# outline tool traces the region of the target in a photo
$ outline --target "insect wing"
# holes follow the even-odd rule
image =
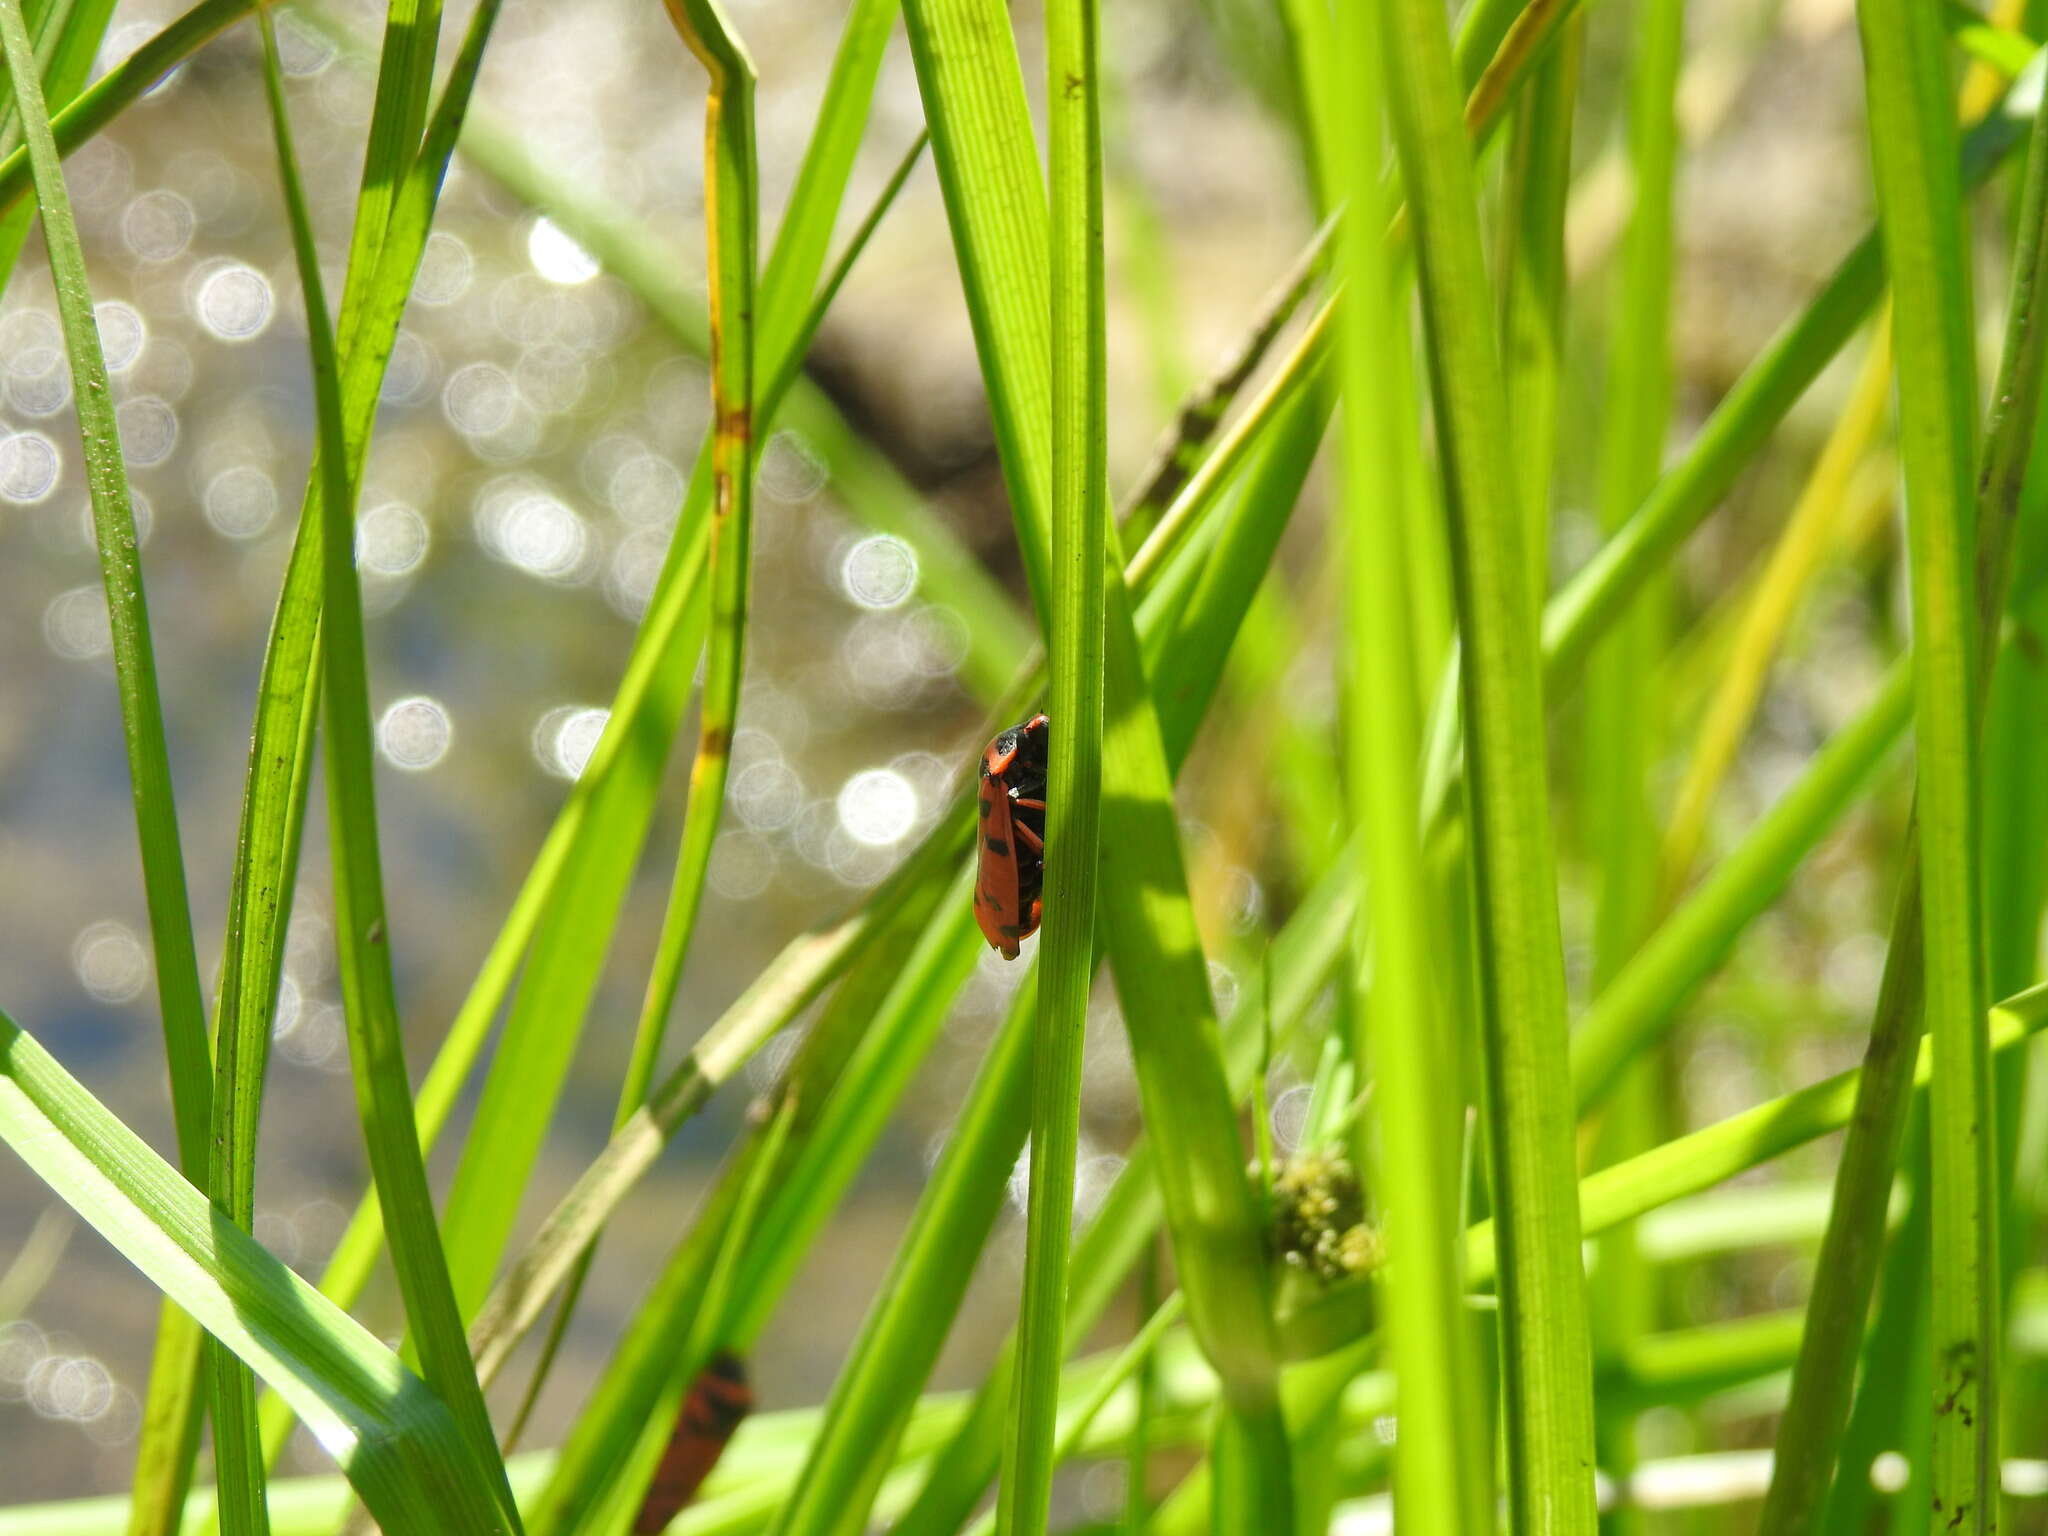
[[[1021,923],[1019,879],[1010,801],[1004,781],[993,772],[985,759],[980,782],[979,817],[979,873],[975,896],[975,917],[987,941],[1008,959],[1016,959],[1020,951],[1016,934],[1003,929],[1016,929]]]

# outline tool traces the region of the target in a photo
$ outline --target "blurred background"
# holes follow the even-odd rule
[[[416,1078],[446,1028],[554,812],[597,736],[708,419],[700,347],[533,204],[535,180],[605,199],[643,224],[671,298],[702,304],[701,76],[652,0],[507,5],[392,365],[359,509],[391,933]],[[756,536],[755,623],[729,806],[673,1035],[688,1042],[786,941],[883,877],[941,809],[983,738],[966,618],[929,592],[914,552],[863,515],[867,496],[908,494],[984,565],[1023,619],[1022,584],[936,180],[921,162],[831,311],[810,365],[814,401],[765,448]],[[203,963],[218,955],[257,670],[307,471],[312,415],[304,336],[269,144],[255,34],[246,23],[219,38],[69,162],[134,484]],[[0,306],[0,1000],[122,1117],[170,1149],[168,1105],[106,625],[62,346],[37,235]],[[1249,325],[1317,222],[1272,7],[1245,0],[1122,0],[1108,7],[1112,469],[1128,487],[1177,400]],[[1850,0],[1693,0],[1682,90],[1677,442],[1866,227],[1871,211]],[[1182,787],[1190,857],[1223,1000],[1292,900],[1336,806],[1331,600],[1320,495],[1313,486]],[[155,1292],[10,1159],[0,1160],[0,1478],[9,1503],[125,1488],[156,1314]],[[1904,796],[1897,761],[1882,793],[1847,819],[1689,1012],[1673,1097],[1700,1123],[1854,1061],[1876,987]],[[315,787],[265,1121],[256,1235],[303,1274],[316,1275],[365,1182],[333,968],[323,820]],[[987,955],[932,1063],[753,1365],[765,1406],[817,1402],[826,1392],[1015,975]],[[1860,534],[1808,600],[1707,839],[1743,828],[1867,697],[1900,636],[1888,475],[1863,493]],[[1552,564],[1566,574],[1589,554],[1599,420],[1572,400],[1598,398],[1612,246],[1628,210],[1617,114],[1633,8],[1613,0],[1591,11],[1569,243],[1573,276]],[[614,1224],[528,1444],[550,1444],[687,1215],[746,1103],[730,1090],[683,1133]],[[280,16],[301,153],[337,292],[369,107],[380,6],[338,0]],[[523,1229],[603,1145],[675,852],[681,772],[673,777]],[[1821,383],[1685,554],[1671,600],[1687,618],[1713,614],[1773,540],[1850,383],[1860,344]],[[771,231],[830,66],[839,13],[829,0],[729,0],[759,66],[764,228]],[[1687,1263],[1669,1303],[1675,1325],[1800,1301],[1809,1249],[1790,1243]],[[1136,1115],[1108,993],[1092,1038],[1081,1182],[1101,1184]],[[896,39],[842,225],[864,213],[922,125],[914,75]],[[1010,1321],[1022,1212],[1011,1213],[934,1385],[964,1385]],[[1567,939],[1581,999],[1592,897],[1569,814],[1560,823]],[[1757,1176],[1789,1210],[1818,1203],[1832,1143]],[[1719,662],[1704,644],[1678,652],[1667,692],[1681,721],[1701,707]],[[167,0],[123,0],[102,64],[122,58],[178,12]],[[1732,1398],[1710,1427],[1717,1445],[1763,1444],[1756,1402]],[[1282,1147],[1303,1110],[1286,1063],[1270,1091]],[[1556,715],[1560,783],[1576,774],[1570,704]],[[388,1284],[362,1308],[374,1328],[397,1324]],[[1015,15],[1035,91],[1037,14]],[[461,1113],[432,1163],[450,1173]]]

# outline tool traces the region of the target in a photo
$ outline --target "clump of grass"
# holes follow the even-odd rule
[[[672,232],[643,222],[550,162],[516,105],[471,108],[499,8],[476,7],[444,71],[434,0],[392,0],[373,50],[345,19],[293,10],[375,80],[347,261],[333,314],[272,15],[205,0],[92,84],[110,7],[1,0],[0,268],[40,212],[83,448],[135,812],[178,1166],[158,1155],[22,1027],[0,1017],[0,1139],[166,1299],[136,1475],[126,1498],[50,1512],[0,1509],[0,1530],[624,1532],[675,1433],[689,1381],[716,1351],[772,1357],[806,1266],[832,1262],[835,1220],[934,1064],[982,961],[968,763],[958,793],[888,876],[716,997],[702,970],[728,780],[763,627],[753,487],[776,422],[795,421],[842,472],[846,510],[905,542],[961,621],[960,678],[993,727],[1045,707],[1053,723],[1044,926],[823,1403],[752,1417],[675,1530],[838,1536],[884,1521],[902,1536],[1070,1524],[1062,1470],[1114,1461],[1125,1530],[1330,1529],[1358,1500],[1389,1500],[1404,1527],[1479,1532],[1503,1495],[1519,1530],[1591,1531],[1597,1467],[1629,1481],[1646,1404],[1678,1410],[1702,1446],[1724,1436],[1720,1393],[1778,1415],[1763,1528],[1861,1522],[1875,1447],[1900,1443],[1927,1498],[1956,1529],[1991,1530],[1999,1515],[2001,1411],[2032,1412],[2008,1315],[2039,1312],[2025,1253],[2041,1217],[2020,1148],[2038,1148],[2047,1096],[2018,1093],[2047,1016],[2034,953],[2047,890],[2026,850],[2041,769],[2034,642],[2044,488],[2032,458],[2043,365],[2034,319],[2048,161],[2017,10],[1990,17],[1864,0],[1861,28],[1878,223],[1677,443],[1688,36],[1674,4],[1635,18],[1483,0],[1450,30],[1426,0],[1233,7],[1296,150],[1308,201],[1295,260],[1167,425],[1135,487],[1112,486],[1119,272],[1151,289],[1142,362],[1155,381],[1189,370],[1171,293],[1174,225],[1126,163],[1106,190],[1132,60],[1092,0],[1048,0],[1041,85],[1001,0],[904,0],[925,135],[882,147],[895,170],[878,196],[846,209],[898,10],[856,0],[771,234],[754,140],[754,61],[716,0],[672,0],[678,88],[706,89],[702,302]],[[397,931],[388,909],[355,521],[387,370],[453,161],[547,215],[637,297],[666,346],[706,361],[710,428],[601,736],[416,1090],[397,961],[434,937]],[[309,478],[261,667],[212,1020],[204,1003],[158,654],[92,288],[60,158],[122,121],[163,70],[246,28],[259,60],[312,384]],[[805,371],[807,354],[890,223],[929,143],[1014,536],[1037,623]],[[252,1237],[259,1129],[306,814],[317,789],[329,832],[342,996],[369,1189],[317,1291]],[[682,1131],[728,1123],[702,1113],[758,1068],[723,1165],[549,1449],[509,1455],[538,1413],[600,1240]],[[1857,651],[1875,679],[1746,817],[1734,803],[1774,679],[1817,664],[1795,613],[1870,555],[1904,562],[1910,625],[1863,614]],[[1898,890],[1858,1070],[1814,1082],[1795,1068],[1835,1045],[1810,986],[1757,937],[1804,921],[1822,867]],[[1691,1197],[1795,1154],[1808,1159],[1791,1229],[1819,1249],[1794,1311],[1711,1290],[1719,1313],[1680,1329],[1661,1299],[1707,1246],[1781,1269],[1784,1230],[1729,1237]],[[1029,1170],[1016,1326],[965,1396],[933,1390],[972,1277],[1008,1241],[1002,1216],[1020,1162]],[[528,1236],[554,1120],[589,1041],[617,1046],[616,1112],[608,1141]],[[1702,998],[1775,1022],[1742,1037],[1798,1047],[1700,1125],[1679,1085],[1697,1076]],[[1098,1195],[1077,1207],[1091,1056],[1083,1049],[1120,1029],[1135,1090],[1139,1134]],[[695,748],[661,931],[643,954],[621,937],[688,713]],[[1818,460],[1807,465],[1792,415],[1890,286],[1891,351],[1873,346]],[[1587,148],[1617,134],[1630,187],[1614,282],[1570,260],[1575,212],[1602,184]],[[1978,422],[1969,274],[2011,224],[2011,291],[1988,424]],[[1759,568],[1720,587],[1680,560],[1684,542],[1725,500]],[[1887,427],[1887,367],[1896,377],[1904,544],[1888,551],[1866,487]],[[1552,589],[1546,546],[1579,500],[1598,506],[1598,547]],[[273,1477],[295,1420],[334,1458],[346,1484]],[[387,1253],[397,1280],[396,1347],[351,1314]],[[1628,88],[1592,90],[1584,64],[1628,25]],[[425,1157],[479,1075],[438,1206]],[[485,1394],[555,1308],[532,1368],[496,1419]],[[638,1027],[602,1007],[606,969],[635,968]],[[1903,1147],[1927,1160],[1882,1266]],[[1754,1492],[1725,1494],[1700,1531],[1750,1529]],[[1885,1394],[1910,1370],[1932,1400],[1900,1410]],[[1978,60],[1958,132],[1950,64]],[[206,1417],[214,1486],[188,1501]],[[671,1063],[672,1015],[711,1020]],[[1217,897],[1255,866],[1264,904]],[[1970,192],[2017,177],[2002,216]],[[1635,1241],[1652,1214],[1693,1243]]]

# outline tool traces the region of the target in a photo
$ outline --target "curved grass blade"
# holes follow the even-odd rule
[[[123,729],[134,803],[181,1165],[196,1182],[204,1180],[212,1095],[211,1062],[157,678],[131,501],[84,260],[19,0],[0,0],[0,33],[11,89],[26,140],[70,367],[111,631]]]
[[[1591,1532],[1595,1527],[1589,1335],[1573,1176],[1563,965],[1546,793],[1542,689],[1523,517],[1505,457],[1505,396],[1490,322],[1494,309],[1480,242],[1473,171],[1443,14],[1426,0],[1386,0],[1379,10],[1387,35],[1396,141],[1418,231],[1417,250],[1449,510],[1464,663],[1462,674],[1469,757],[1467,811],[1476,875],[1494,1195],[1507,1231],[1501,1310],[1510,1500],[1517,1528],[1532,1532]]]
[[[637,1106],[651,1081],[696,925],[717,830],[722,818],[744,666],[751,565],[756,373],[755,301],[758,187],[753,115],[754,65],[714,0],[668,0],[669,18],[708,74],[704,171],[713,427],[709,450],[712,491],[708,577],[711,607],[697,750],[690,772],[681,846],[621,1098],[621,1106]]]
[[[297,267],[304,295],[319,433],[326,781],[333,856],[336,947],[360,1117],[405,1309],[427,1378],[449,1407],[508,1529],[517,1530],[518,1520],[461,1326],[419,1144],[396,1005],[378,845],[362,611],[354,555],[354,506],[339,364],[319,270],[317,248],[297,176],[282,101],[273,102]]]
[[[489,1479],[441,1401],[385,1348],[232,1223],[94,1098],[13,1021],[0,1014],[0,1136],[58,1194],[152,1281],[287,1397],[389,1532],[497,1533],[515,1530],[494,1501]]]
[[[415,150],[403,133],[373,131],[380,158],[365,163],[364,182],[397,182],[385,228],[374,241],[365,235],[361,247],[375,256],[350,271],[344,289],[341,322],[348,338],[340,347],[340,396],[346,484],[359,484],[385,370],[437,204],[440,187],[497,12],[495,0],[475,10],[423,142]],[[317,448],[279,606],[280,614],[321,603],[325,557],[324,516],[327,448]],[[266,652],[265,685],[300,688],[302,708],[315,709],[318,654],[307,650],[316,636],[296,629],[273,630],[291,645]],[[406,118],[419,83],[393,75],[380,92],[372,117]],[[274,1464],[289,1430],[290,1412],[274,1398],[261,1409],[266,1464]],[[363,1225],[360,1211],[330,1263],[323,1291],[346,1306],[355,1294],[332,1281],[337,1270],[345,1272]],[[430,1073],[422,1092],[422,1125],[428,1125],[437,1089],[453,1099],[445,1075]],[[430,72],[433,54],[401,48],[405,68]],[[303,757],[291,770],[302,798],[310,757]],[[361,1262],[365,1271],[375,1254],[380,1222]]]
[[[212,1067],[139,553],[112,400],[80,242],[19,0],[0,6],[0,39],[24,144],[16,153],[30,173],[40,207],[81,432],[94,527],[108,609],[122,720],[140,847],[180,1166],[202,1188],[207,1177],[207,1141],[212,1112]],[[139,1531],[152,1515],[175,1521],[197,1444],[199,1337],[191,1325],[164,1312],[152,1367],[149,1416],[138,1465],[153,1498],[137,1505]]]
[[[237,1227],[249,1231],[254,1217],[257,1138],[274,1011],[297,870],[317,701],[318,593],[307,587],[293,593],[289,581],[273,620],[251,744],[217,1004],[215,1082],[209,1187],[215,1204]],[[227,1536],[263,1536],[269,1529],[265,1473],[252,1372],[224,1346],[215,1341],[208,1350],[212,1366],[217,1520]],[[304,205],[291,150],[274,25],[268,10],[259,8],[265,83],[281,183],[290,189],[286,200]]]

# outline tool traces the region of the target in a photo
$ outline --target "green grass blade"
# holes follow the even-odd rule
[[[343,295],[344,319],[356,317],[341,355],[340,398],[348,485],[358,484],[386,366],[429,230],[444,176],[498,10],[495,0],[476,9],[417,155],[400,135],[386,136],[382,153],[408,157],[401,168],[365,162],[365,182],[403,176],[373,265],[351,270]],[[321,601],[325,567],[323,447],[311,469],[298,532],[280,600],[280,612]],[[358,1211],[329,1265],[322,1291],[345,1306],[352,1302],[376,1255],[382,1231],[381,1216],[372,1224]],[[436,1111],[444,1115],[457,1085],[444,1073],[430,1072],[422,1090],[421,1136],[429,1143]],[[262,1407],[266,1460],[274,1465],[289,1430],[290,1415],[275,1399]],[[312,690],[315,669],[285,654],[266,657],[266,677]],[[394,77],[381,92],[387,113],[399,113],[413,85]],[[303,764],[293,767],[302,787],[307,768]],[[431,61],[412,56],[413,68],[429,67]]]
[[[389,1532],[495,1533],[509,1530],[490,1493],[488,1480],[442,1402],[375,1339],[233,1224],[84,1089],[33,1039],[0,1014],[0,1134],[33,1171],[145,1275],[289,1399]]]
[[[283,968],[285,940],[297,870],[317,704],[318,592],[303,580],[297,588],[288,580],[270,631],[250,752],[218,1002],[211,1180],[214,1201],[238,1227],[248,1230],[253,1220],[258,1129],[270,1040],[270,1023]],[[258,1427],[254,1375],[223,1346],[210,1347],[213,1374],[217,1519],[225,1533],[267,1533],[266,1466]],[[291,190],[289,200],[304,203],[290,146],[274,27],[268,11],[259,11],[265,77],[281,180]]]
[[[758,190],[753,111],[754,65],[713,0],[669,0],[670,18],[711,78],[706,110],[705,217],[711,336],[712,431],[709,448],[712,495],[708,576],[711,608],[697,751],[691,768],[681,846],[621,1097],[621,1109],[636,1107],[651,1082],[694,931],[724,802],[745,659],[753,509],[756,372],[755,300]]]
[[[1471,762],[1467,814],[1476,865],[1495,1197],[1507,1226],[1502,1315],[1510,1500],[1518,1529],[1576,1533],[1594,1528],[1592,1406],[1587,1314],[1573,1188],[1564,981],[1545,782],[1542,688],[1522,517],[1505,452],[1505,400],[1490,318],[1494,310],[1481,248],[1471,162],[1443,14],[1424,0],[1384,0],[1394,117],[1404,176],[1418,229],[1417,248],[1448,496],[1464,653],[1463,686]]]
[[[0,38],[24,142],[20,150],[40,206],[83,442],[95,535],[108,607],[122,721],[139,839],[180,1164],[190,1178],[203,1184],[207,1177],[207,1142],[212,1110],[212,1065],[132,506],[81,245],[66,192],[58,152],[19,0],[0,8]],[[175,1521],[198,1436],[198,1334],[166,1311],[152,1370],[149,1419],[138,1462],[158,1515]]]
[[[1498,282],[1508,418],[1523,501],[1531,574],[1540,601],[1548,592],[1551,484],[1558,445],[1557,415],[1565,339],[1565,218],[1570,182],[1573,125],[1584,44],[1582,23],[1574,21],[1517,106],[1504,181],[1496,276]]]
[[[326,780],[333,859],[336,944],[359,1112],[401,1292],[427,1380],[448,1403],[476,1464],[490,1480],[507,1529],[519,1524],[466,1344],[421,1155],[397,1011],[378,842],[362,612],[354,555],[354,506],[338,364],[312,232],[294,176],[284,184],[306,310],[319,423],[323,560],[322,606]],[[281,164],[292,164],[288,143],[280,151]]]
[[[109,618],[147,901],[181,1165],[196,1182],[205,1178],[211,1102],[211,1061],[149,622],[129,491],[83,255],[19,0],[0,0],[0,38],[33,172],[72,377]]]
[[[1104,843],[1119,853],[1105,870],[1101,910],[1140,1085],[1147,1127],[1171,1150],[1163,1159],[1168,1207],[1194,1332],[1224,1380],[1232,1438],[1260,1448],[1246,1463],[1261,1479],[1246,1485],[1245,1519],[1290,1518],[1285,1430],[1280,1417],[1263,1240],[1219,1063],[1205,961],[1190,906],[1164,750],[1147,693],[1124,585],[1112,580],[1105,593]],[[1052,349],[1047,305],[1049,258],[1043,186],[1007,13],[989,0],[917,0],[904,12],[1026,570],[1043,613],[1049,610],[1048,539]]]
[[[367,278],[376,271],[402,185],[419,154],[427,113],[442,16],[441,0],[388,0],[383,40],[362,175],[351,233],[342,309],[337,330],[338,345],[344,354],[353,349],[357,325],[370,288]]]
[[[1997,1239],[1994,1108],[1984,1027],[1985,990],[1975,678],[1990,656],[1977,642],[1972,494],[1975,387],[1968,270],[1947,61],[1933,8],[1890,0],[1865,0],[1859,7],[1868,92],[1868,112],[1886,253],[1894,290],[1901,457],[1906,482],[1914,631],[1925,1011],[1940,1070],[1932,1097],[1934,1391],[1944,1410],[1935,1415],[1932,1494],[1952,1529],[1989,1532],[1997,1523]]]
[[[1047,904],[1033,1060],[1027,1233],[1012,1427],[999,1492],[996,1528],[1008,1533],[1033,1533],[1045,1525],[1057,1460],[1055,1434],[1079,1127],[1082,1054],[1094,968],[1097,850],[1102,782],[1107,410],[1099,9],[1093,0],[1052,0],[1046,13],[1051,195],[1052,480],[1050,762],[1047,796],[1044,899]],[[1000,850],[984,825],[978,830],[990,851]]]
[[[1845,1144],[1790,1402],[1779,1431],[1780,1467],[1765,1508],[1766,1530],[1793,1531],[1809,1521],[1827,1492],[1827,1477],[1843,1438],[1859,1343],[1881,1249],[1879,1236],[1907,1112],[1903,1069],[1923,993],[1922,931],[1926,916],[1925,823],[1911,838],[1855,1123]],[[2037,118],[2026,169],[2005,345],[1975,497],[1974,610],[1963,639],[1979,658],[1964,703],[1973,738],[1988,685],[2044,366],[2035,313],[2048,233],[2048,138]],[[1953,1514],[1959,1502],[1952,1479],[1965,1472],[1972,1440],[1958,1413],[1937,1413],[1934,1433],[1949,1449],[1934,1459]],[[1996,1317],[1996,1231],[1987,1202],[1976,1258],[1987,1265],[1975,1304]],[[1929,1191],[1936,1228],[1930,1251],[1966,1240],[1954,1228],[1965,1212],[1940,1213],[1956,1191],[1936,1172]],[[1970,1254],[1938,1257],[1948,1312],[1933,1314],[1937,1341],[1961,1325],[1953,1272]],[[1933,1354],[1937,1402],[1956,1385],[1947,1375],[1962,1363],[1952,1337]],[[1996,1483],[1975,1506],[1962,1520],[1996,1521]],[[1988,1116],[1992,1102],[1986,1069],[1975,1105]],[[1983,1159],[1987,1183],[1994,1137],[1981,1125]],[[1956,1050],[1953,1037],[1945,1048],[1931,1014],[1938,1052]],[[1972,1383],[1990,1399],[1996,1380]],[[1857,1476],[1852,1465],[1841,1469],[1840,1482]],[[1981,1031],[1969,1026],[1960,1032],[1975,1041]],[[1948,1158],[1957,1153],[1950,1126]],[[1997,1455],[1995,1437],[1984,1456]],[[1974,1059],[1967,1051],[1957,1073]]]
[[[1682,0],[1662,0],[1643,13],[1634,47],[1627,110],[1633,205],[1623,243],[1607,363],[1605,416],[1599,450],[1598,497],[1602,529],[1610,534],[1624,523],[1658,478],[1668,437],[1674,389],[1671,334],[1674,201],[1678,130],[1675,102],[1686,15]],[[1583,766],[1584,812],[1599,871],[1593,962],[1595,982],[1604,989],[1639,953],[1656,915],[1660,861],[1659,821],[1653,801],[1653,772],[1666,712],[1657,666],[1668,644],[1670,581],[1648,582],[1591,659]],[[1656,1326],[1660,1288],[1629,1229],[1603,1240],[1590,1284],[1596,1357],[1609,1360]],[[1632,1153],[1657,1140],[1666,1114],[1659,1065],[1641,1060],[1619,1083],[1599,1136],[1606,1157]],[[1604,1471],[1618,1480],[1630,1476],[1637,1460],[1637,1430],[1630,1415],[1600,1411],[1595,1442]],[[1623,1515],[1616,1536],[1641,1530],[1639,1523]]]
[[[113,0],[88,0],[84,3],[44,6],[36,46],[46,102],[54,105],[52,128],[62,154],[69,144],[62,123],[85,86],[112,16]],[[0,104],[0,141],[8,150],[0,165],[15,168],[10,195],[0,199],[0,288],[11,277],[27,238],[35,209],[21,197],[29,187],[26,147],[20,144],[19,122],[10,92]]]
[[[1414,690],[1415,639],[1401,519],[1415,508],[1405,486],[1383,468],[1401,462],[1400,438],[1414,430],[1403,389],[1386,384],[1384,357],[1410,344],[1403,306],[1397,306],[1380,229],[1355,219],[1345,233],[1347,300],[1344,316],[1344,531],[1348,620],[1346,761],[1351,822],[1369,851],[1368,896],[1353,927],[1350,967],[1353,1062],[1362,1078],[1369,1059],[1381,1094],[1376,1161],[1371,1136],[1358,1132],[1355,1166],[1379,1168],[1390,1242],[1403,1257],[1387,1286],[1387,1308],[1404,1430],[1397,1447],[1398,1518],[1423,1530],[1478,1533],[1491,1523],[1492,1466],[1459,1261],[1460,1143],[1464,1118],[1457,1034],[1446,1029],[1441,946],[1428,919],[1433,908],[1418,829],[1421,727]],[[1353,206],[1374,205],[1384,156],[1384,67],[1376,17],[1353,5],[1337,21],[1344,108],[1337,118],[1346,191]]]
[[[757,356],[779,372],[797,370],[816,325],[805,322],[819,288],[834,227],[870,110],[883,55],[899,11],[898,0],[856,0],[847,8],[847,18],[808,147],[761,278],[763,305],[757,344]],[[854,250],[864,242],[856,236]]]

